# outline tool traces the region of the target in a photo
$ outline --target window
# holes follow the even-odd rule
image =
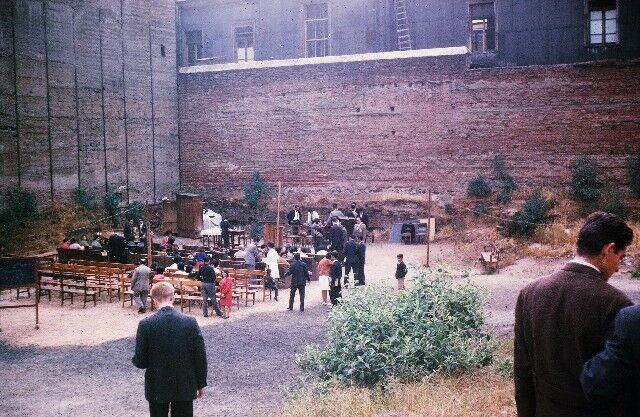
[[[189,65],[195,64],[196,60],[202,58],[202,34],[200,30],[195,30],[186,32],[187,54],[187,60]]]
[[[470,13],[470,43],[472,52],[484,52],[496,50],[495,33],[495,22],[494,3],[487,3],[471,4],[469,9]]]
[[[239,62],[242,61],[253,61],[255,57],[254,40],[254,29],[253,25],[248,25],[246,26],[239,26],[234,28],[236,60]]]
[[[589,14],[589,43],[592,45],[597,45],[614,44],[618,42],[617,23],[617,8],[615,0],[592,0],[588,2]]]
[[[329,55],[329,30],[328,5],[324,3],[322,4],[311,4],[305,6],[306,17],[305,18],[305,57],[320,57]]]

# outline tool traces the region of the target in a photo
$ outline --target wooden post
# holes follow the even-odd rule
[[[426,266],[430,268],[430,250],[431,218],[431,191],[429,188],[428,195],[427,220],[427,231],[426,235],[427,249],[427,255]]]
[[[280,221],[281,199],[281,181],[278,181],[278,186],[277,207],[276,229],[276,243],[275,241],[276,246],[280,246],[282,240],[280,228]]]
[[[149,223],[147,223],[146,226],[146,232],[147,254],[147,265],[150,267],[152,263],[152,243],[153,245],[152,237],[152,233],[151,228]]]

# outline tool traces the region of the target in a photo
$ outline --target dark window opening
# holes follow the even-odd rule
[[[164,57],[166,56],[166,50],[165,46],[161,44],[160,49],[161,56]]]
[[[245,26],[239,26],[234,29],[235,43],[235,52],[237,61],[252,61],[255,59],[254,36],[254,29],[253,25],[247,25]]]
[[[187,60],[189,65],[195,64],[197,60],[202,58],[202,34],[201,30],[195,30],[186,32],[187,54]]]
[[[588,11],[589,43],[592,45],[599,45],[614,44],[618,42],[617,21],[617,6],[615,0],[590,0],[588,3]]]
[[[472,52],[481,52],[494,51],[496,47],[495,21],[494,2],[487,3],[471,4],[469,9],[470,17],[470,43]]]

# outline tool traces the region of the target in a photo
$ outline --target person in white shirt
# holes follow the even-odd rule
[[[280,278],[278,263],[280,257],[278,253],[275,248],[275,244],[273,242],[269,242],[267,245],[269,249],[265,259],[266,267],[271,270],[271,277],[275,280]]]
[[[72,238],[70,241],[71,243],[69,247],[69,249],[76,250],[83,250],[85,249],[84,246],[83,246],[78,243],[77,242],[75,238]]]

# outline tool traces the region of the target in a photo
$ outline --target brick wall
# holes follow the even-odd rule
[[[129,185],[129,200],[157,201],[178,188],[178,148],[175,32],[175,3],[171,1],[120,0],[110,1],[86,0],[79,2],[68,0],[0,0],[0,196],[19,186],[37,193],[40,201],[69,197],[70,192],[78,186],[94,192],[99,200],[106,189]],[[162,57],[161,45],[165,46]]]
[[[597,159],[605,175],[619,183],[626,183],[625,157],[640,152],[640,63],[555,66],[481,70],[467,70],[466,56],[450,56],[193,73],[179,74],[180,123],[182,155],[181,172],[184,188],[202,193],[208,198],[219,198],[241,189],[254,169],[261,171],[271,183],[282,179],[286,192],[325,193],[339,200],[366,199],[366,193],[390,190],[412,192],[429,188],[463,194],[469,180],[480,173],[490,177],[494,151],[504,153],[510,173],[524,186],[564,187],[570,180],[569,163],[583,153]]]

